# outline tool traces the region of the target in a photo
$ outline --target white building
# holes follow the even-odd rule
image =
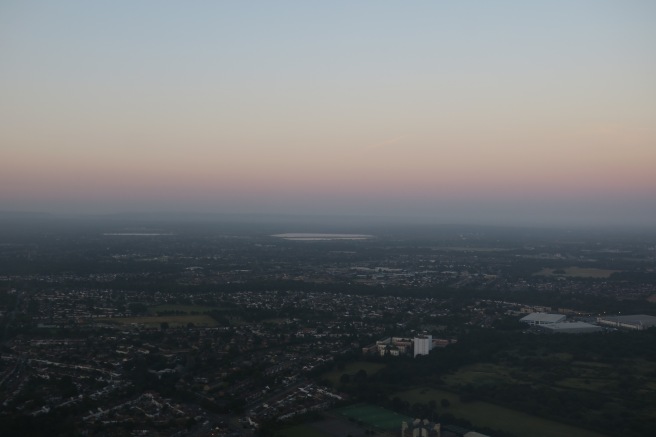
[[[550,333],[579,334],[601,332],[603,329],[599,326],[594,325],[583,322],[566,322],[562,323],[545,324],[540,325],[538,329],[542,330],[542,332]]]
[[[532,313],[520,319],[520,322],[526,323],[530,325],[539,325],[559,323],[563,322],[566,318],[566,316],[561,314],[539,313]]]
[[[654,326],[656,326],[656,317],[642,314],[643,315],[631,315],[621,316],[599,317],[597,319],[597,323],[602,325],[619,328],[638,330],[644,330]]]
[[[381,356],[389,355],[396,356],[406,354],[410,354],[412,351],[412,339],[401,337],[389,337],[376,341],[374,345],[367,346],[362,349],[364,354],[373,353],[377,353]]]
[[[414,338],[414,358],[418,355],[428,355],[432,347],[432,335],[421,335]]]
[[[432,422],[426,419],[422,420],[416,418],[413,422],[409,423],[405,421],[402,422],[401,433],[401,437],[441,437],[441,424]]]

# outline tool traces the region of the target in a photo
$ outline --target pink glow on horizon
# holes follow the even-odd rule
[[[191,9],[173,3],[157,9],[144,2],[86,2],[82,4],[15,2],[3,9],[3,29],[0,113],[0,209],[63,210],[171,209],[301,213],[306,210],[318,212],[431,214],[451,206],[474,216],[474,204],[500,218],[505,204],[520,211],[533,204],[531,220],[550,209],[579,218],[585,214],[568,212],[578,204],[591,215],[640,213],[644,222],[656,217],[656,35],[654,2],[576,2],[566,5],[543,3],[502,6],[479,2],[475,8],[456,2],[425,2],[413,8],[367,1],[353,5],[262,4],[258,15],[244,2],[205,2]]]

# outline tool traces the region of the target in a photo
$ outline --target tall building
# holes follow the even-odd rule
[[[420,335],[414,338],[414,358],[418,355],[428,355],[432,347],[432,335]]]

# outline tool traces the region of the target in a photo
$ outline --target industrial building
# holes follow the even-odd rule
[[[644,330],[656,326],[656,317],[642,314],[642,315],[611,316],[607,317],[597,317],[597,323],[602,325],[616,328],[638,330]]]
[[[557,323],[537,325],[535,328],[541,332],[556,334],[554,333],[571,334],[580,334],[600,332],[603,330],[601,327],[583,322],[565,322],[563,323]]]
[[[530,325],[540,325],[560,323],[566,320],[566,316],[561,314],[541,313],[532,313],[520,319],[520,322],[526,323]]]

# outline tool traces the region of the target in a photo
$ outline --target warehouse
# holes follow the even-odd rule
[[[602,325],[618,328],[638,330],[644,330],[656,326],[656,317],[642,314],[642,315],[611,316],[607,317],[598,317],[596,322]]]
[[[541,332],[548,333],[577,334],[593,333],[602,331],[601,327],[583,322],[566,322],[562,323],[548,324],[536,326],[536,329]]]
[[[562,322],[566,319],[566,315],[558,314],[542,313],[536,312],[538,313],[532,313],[520,319],[520,322],[526,323],[530,325],[539,325],[559,323]]]

